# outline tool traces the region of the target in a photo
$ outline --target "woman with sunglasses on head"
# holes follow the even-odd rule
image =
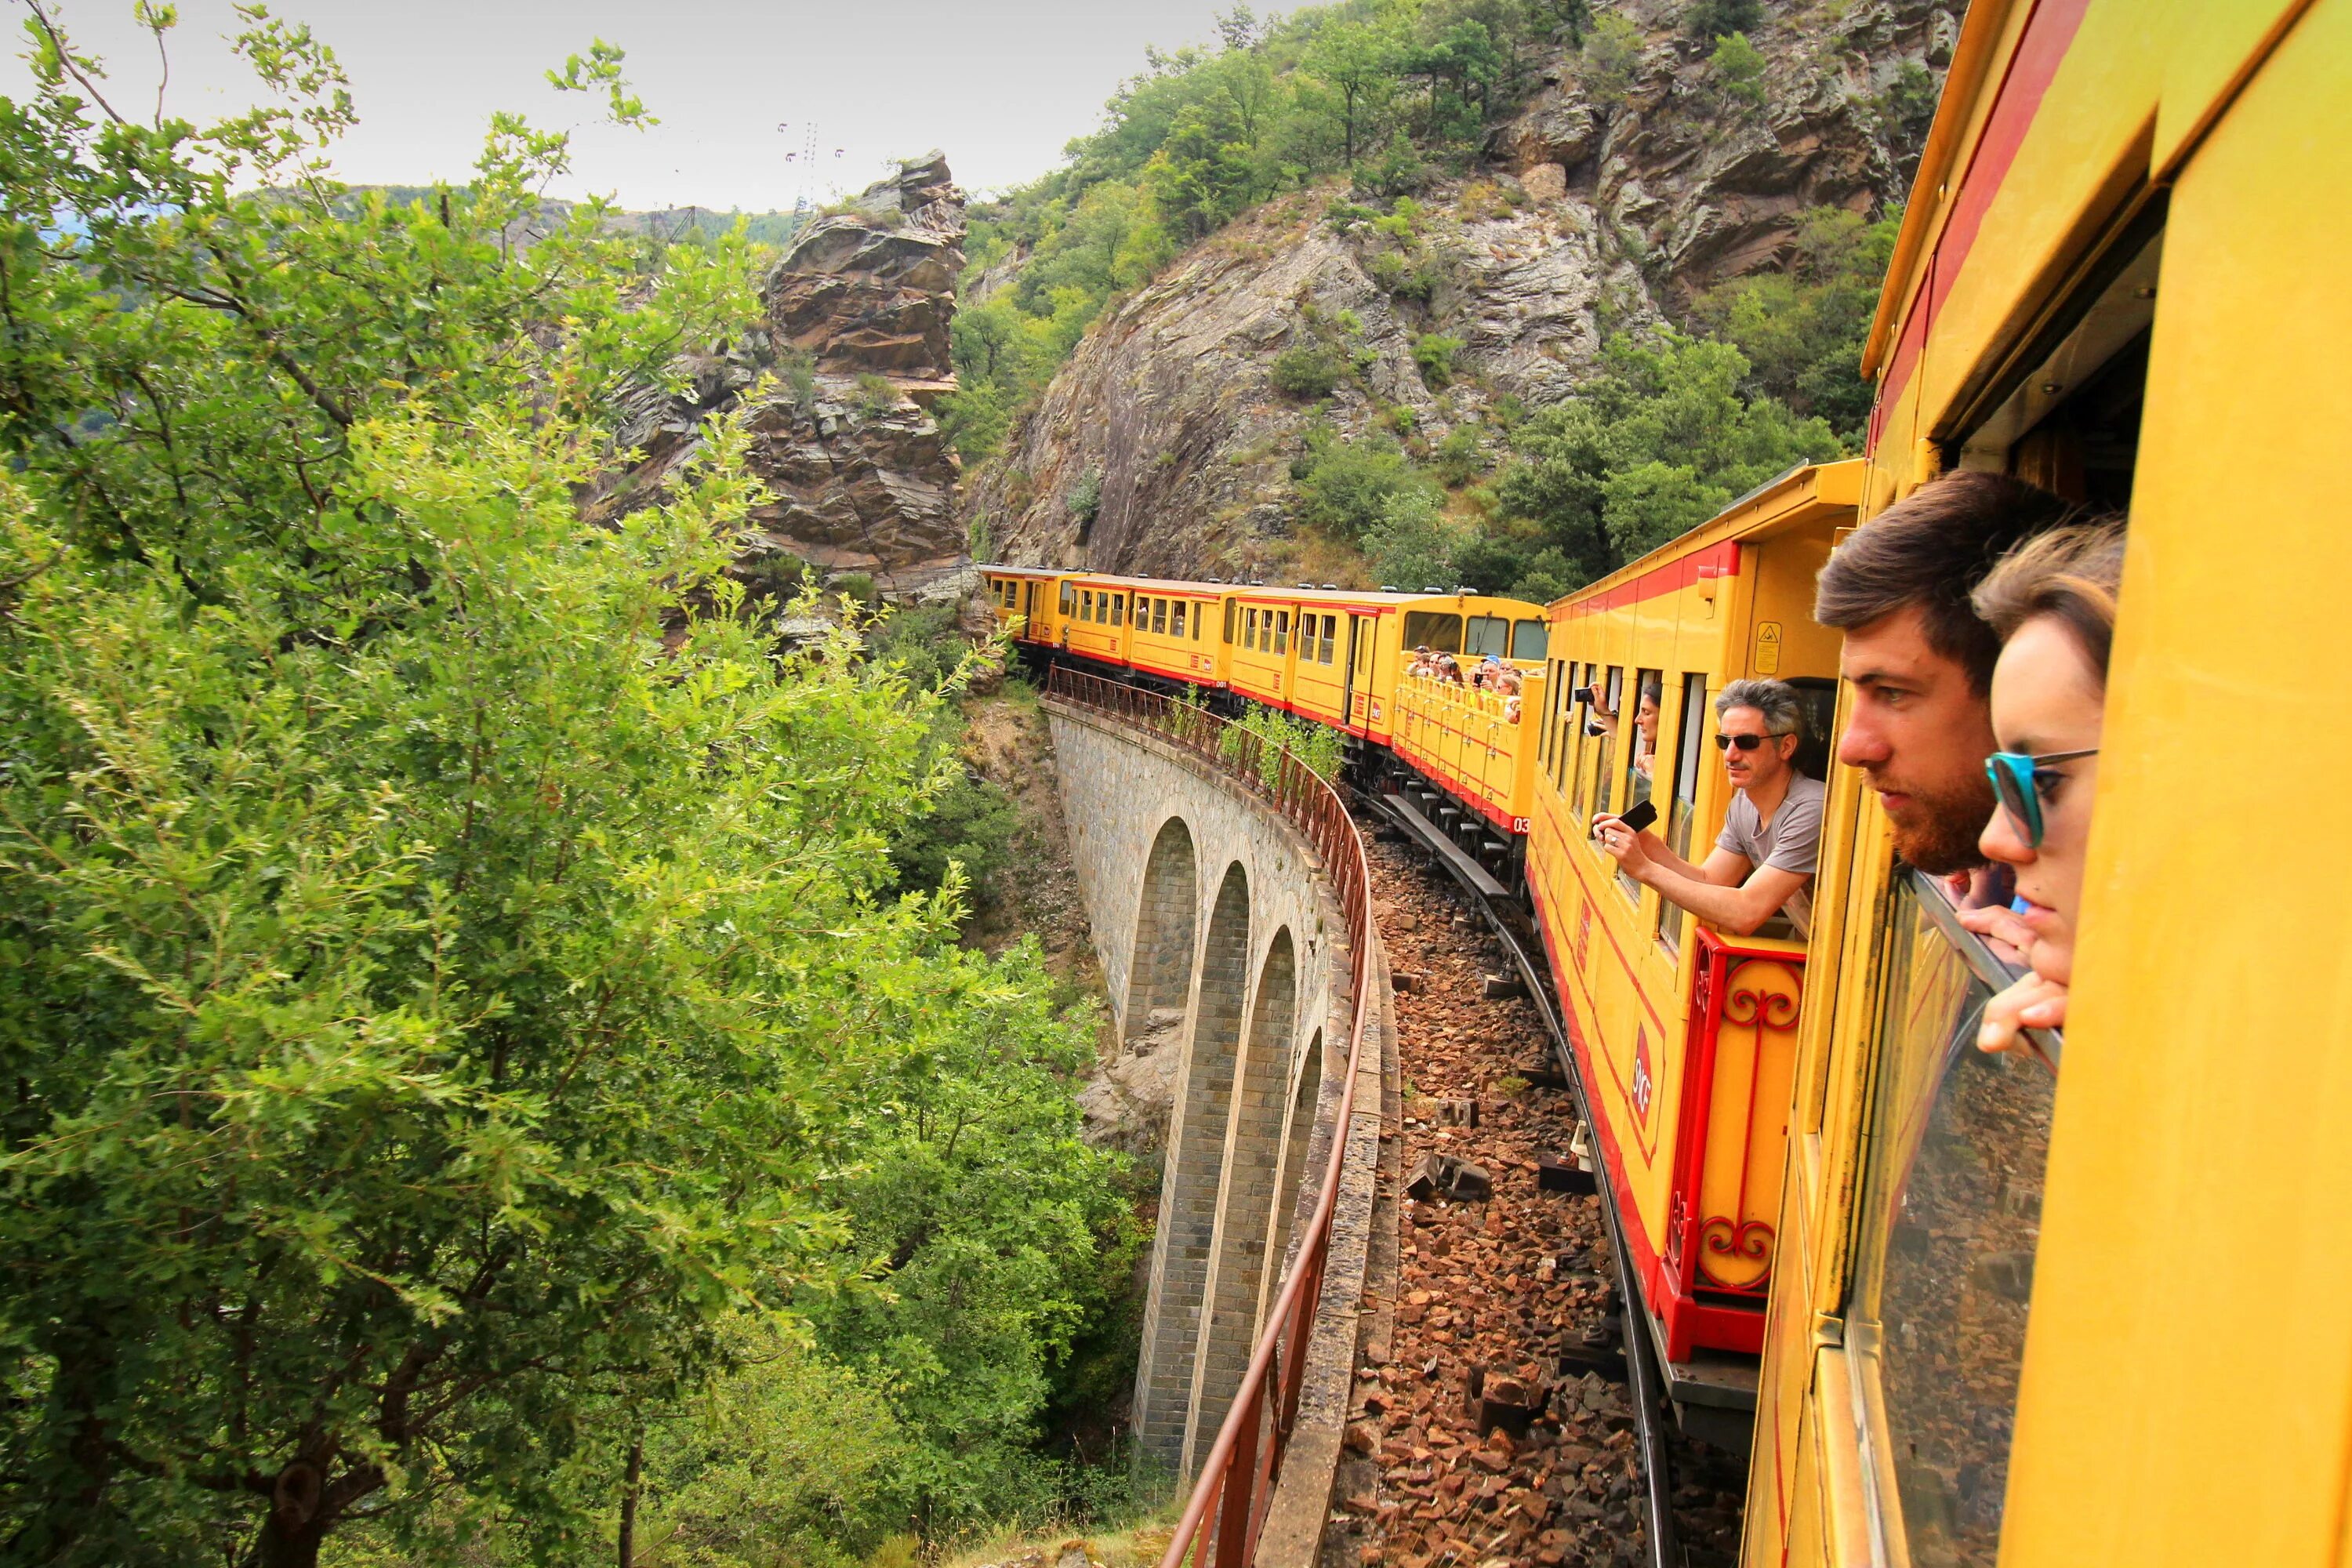
[[[1990,691],[1991,721],[2000,750],[1986,762],[1999,804],[1979,837],[1979,849],[1990,858],[2014,868],[2017,902],[2012,908],[1965,911],[1960,920],[1970,929],[2009,942],[2022,952],[2031,972],[1989,1002],[1977,1043],[1988,1051],[2020,1048],[2027,1028],[2060,1028],[2065,1020],[2125,538],[2121,521],[2070,526],[2032,540],[2006,557],[1974,592],[1974,606],[2004,639]]]

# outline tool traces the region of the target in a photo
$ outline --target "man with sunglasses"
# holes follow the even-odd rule
[[[1717,743],[1736,795],[1715,847],[1703,863],[1695,865],[1676,855],[1653,832],[1633,829],[1613,815],[1602,813],[1593,818],[1594,834],[1628,876],[1657,890],[1661,897],[1731,935],[1749,936],[1777,914],[1785,914],[1800,940],[1810,933],[1810,887],[1816,867],[1824,786],[1794,767],[1803,713],[1795,689],[1777,679],[1734,680],[1717,697]]]

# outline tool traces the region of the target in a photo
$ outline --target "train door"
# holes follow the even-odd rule
[[[1349,613],[1346,707],[1349,727],[1368,735],[1384,714],[1377,710],[1381,700],[1376,671],[1379,639],[1379,619],[1377,615]]]
[[[1026,637],[1035,624],[1038,583],[1033,579],[1026,584],[1024,603],[1024,624],[1021,634]]]

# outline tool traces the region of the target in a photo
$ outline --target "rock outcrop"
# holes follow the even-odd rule
[[[1950,5],[1932,0],[1770,0],[1752,39],[1766,62],[1755,91],[1733,93],[1707,61],[1712,46],[1681,32],[1685,0],[1627,0],[1615,8],[1643,29],[1643,42],[1622,82],[1599,81],[1591,53],[1563,57],[1526,110],[1490,136],[1488,172],[1428,192],[1409,240],[1331,213],[1344,194],[1328,188],[1278,199],[1204,241],[1100,319],[996,458],[965,480],[961,510],[1003,561],[1150,574],[1278,578],[1328,575],[1294,536],[1291,468],[1315,420],[1342,440],[1392,427],[1423,453],[1457,429],[1489,444],[1487,411],[1506,395],[1531,407],[1559,401],[1588,378],[1607,333],[1679,317],[1697,293],[1729,278],[1779,264],[1801,211],[1828,205],[1873,213],[1902,199],[1925,128],[1917,86],[1937,79],[1957,31]],[[1274,361],[1302,346],[1345,357],[1352,372],[1320,403],[1277,390]],[[1450,373],[1416,362],[1423,337],[1458,339]]]
[[[963,530],[952,502],[957,465],[929,410],[954,384],[948,343],[956,279],[963,265],[964,199],[937,152],[868,189],[844,209],[801,228],[763,284],[761,321],[715,353],[691,357],[679,367],[689,387],[677,396],[649,386],[630,400],[620,438],[645,455],[635,467],[613,476],[589,501],[595,515],[614,516],[655,499],[699,447],[702,422],[714,413],[741,411],[752,437],[749,465],[772,494],[750,515],[757,543],[739,565],[750,579],[774,581],[781,567],[803,563],[827,576],[866,573],[887,595],[915,596],[960,592],[968,573]]]

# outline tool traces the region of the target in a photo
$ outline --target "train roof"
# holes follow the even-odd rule
[[[1797,465],[1738,499],[1713,519],[1552,604],[1554,607],[1580,603],[1631,583],[1715,546],[1787,523],[1819,508],[1856,508],[1861,501],[1866,462],[1859,458],[1832,463]]]
[[[1479,594],[1469,590],[1409,592],[1384,590],[1356,590],[1159,578],[1087,571],[1011,567],[980,563],[979,570],[998,574],[1062,578],[1108,584],[1144,592],[1276,600],[1285,603],[1370,604],[1402,606],[1445,601],[1478,601],[1525,606],[1531,614],[1540,614],[1542,605],[1506,595]]]

